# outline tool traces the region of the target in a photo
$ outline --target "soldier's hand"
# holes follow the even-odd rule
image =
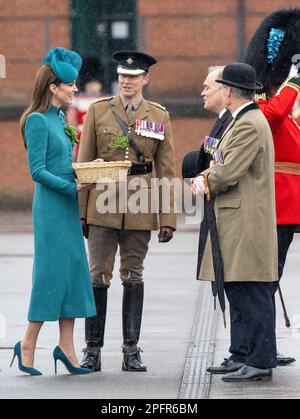
[[[81,218],[81,223],[83,235],[86,239],[88,239],[89,231],[89,226],[86,221],[86,219]]]
[[[158,238],[160,243],[165,243],[170,241],[173,237],[173,235],[174,229],[170,227],[161,227],[160,230]]]

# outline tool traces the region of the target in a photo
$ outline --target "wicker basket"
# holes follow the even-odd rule
[[[130,161],[116,161],[112,162],[99,162],[77,163],[73,163],[73,167],[76,173],[77,177],[79,183],[106,183],[125,182],[127,177],[128,171],[132,164]]]

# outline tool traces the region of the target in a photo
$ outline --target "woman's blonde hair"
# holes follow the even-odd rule
[[[38,71],[34,89],[32,102],[22,115],[20,121],[20,125],[21,133],[25,144],[24,133],[24,129],[26,121],[29,115],[34,112],[46,112],[50,109],[52,93],[48,87],[52,84],[58,85],[61,84],[61,81],[57,79],[57,78],[51,69],[49,65],[43,65]]]

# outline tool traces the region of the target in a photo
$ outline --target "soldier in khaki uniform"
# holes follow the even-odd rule
[[[88,239],[91,271],[97,310],[97,316],[86,320],[85,336],[87,345],[82,363],[95,371],[101,371],[101,351],[104,341],[107,299],[107,292],[112,276],[116,252],[119,245],[121,261],[120,274],[123,286],[123,371],[146,371],[146,367],[142,362],[138,345],[142,317],[144,289],[143,278],[144,262],[147,252],[152,230],[160,229],[159,242],[168,242],[173,236],[173,232],[176,228],[176,216],[174,210],[174,198],[173,189],[167,199],[167,212],[162,204],[163,194],[158,200],[157,210],[151,209],[151,179],[155,177],[172,181],[175,177],[175,164],[173,140],[169,114],[161,105],[143,99],[142,90],[149,80],[149,67],[156,63],[156,59],[148,55],[134,51],[119,51],[113,55],[118,64],[120,94],[116,97],[100,100],[91,105],[85,121],[81,139],[78,162],[86,162],[101,158],[105,161],[119,161],[128,160],[132,163],[126,187],[128,208],[122,209],[120,184],[115,191],[100,191],[96,188],[88,192],[83,192],[80,197],[80,209],[84,234]],[[134,201],[134,193],[141,193],[144,211],[140,212],[130,207],[129,203]],[[106,193],[107,201],[116,203],[116,209],[112,212],[104,213],[102,196]],[[126,130],[130,130],[127,136],[131,141],[124,144],[120,139],[126,135]],[[133,181],[136,189],[128,187]]]

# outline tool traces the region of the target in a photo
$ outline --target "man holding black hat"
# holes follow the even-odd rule
[[[271,131],[267,122],[259,108],[253,101],[255,90],[262,86],[256,82],[256,71],[247,64],[236,63],[225,66],[223,73],[223,78],[216,81],[223,85],[223,93],[226,103],[226,107],[232,114],[233,120],[224,134],[221,143],[215,151],[215,164],[196,178],[192,187],[193,193],[208,193],[204,180],[206,176],[210,193],[215,197],[215,207],[218,229],[219,242],[224,268],[224,287],[230,305],[231,323],[231,357],[219,367],[212,367],[207,370],[214,374],[224,374],[223,381],[235,382],[254,381],[269,381],[272,377],[272,368],[276,368],[276,343],[273,300],[278,284],[274,180],[273,176],[274,156]],[[214,281],[214,274],[210,238],[208,238],[199,275],[200,280]]]
[[[154,169],[158,179],[165,179],[171,182],[175,177],[175,164],[173,140],[169,114],[161,105],[145,100],[142,95],[142,90],[149,82],[149,68],[157,62],[149,55],[135,51],[118,51],[113,56],[118,63],[118,68],[120,95],[109,99],[103,99],[91,105],[83,129],[78,161],[85,162],[100,158],[109,161],[131,160],[132,164],[128,178],[128,183],[135,182],[146,195],[148,199],[146,212],[132,211],[129,205],[123,211],[120,207],[113,213],[102,213],[97,203],[101,198],[101,191],[96,190],[80,195],[80,208],[84,232],[88,240],[90,264],[97,310],[97,316],[86,321],[85,335],[87,346],[82,364],[96,371],[101,370],[101,360],[100,351],[104,342],[104,332],[106,316],[107,292],[112,277],[115,255],[119,245],[121,260],[120,274],[123,286],[123,371],[146,371],[146,367],[142,362],[138,343],[142,318],[144,287],[143,278],[144,262],[147,252],[152,230],[160,229],[159,242],[167,242],[172,239],[176,224],[176,216],[174,212],[174,195],[172,190],[168,198],[168,210],[163,209],[162,202],[163,196],[159,201],[157,209],[152,210],[150,201],[152,180]],[[133,191],[128,188],[126,205],[132,202]],[[119,203],[121,196],[117,188],[116,197],[108,196]]]
[[[221,139],[224,132],[231,122],[232,118],[231,113],[225,108],[224,99],[220,93],[222,88],[223,87],[215,80],[222,77],[224,66],[216,66],[214,67],[210,67],[208,74],[203,84],[203,90],[201,94],[204,100],[204,109],[211,112],[217,113],[218,117],[208,136],[212,138]],[[184,158],[182,164],[182,176],[185,181],[189,182],[209,167],[213,156],[205,150],[203,142],[199,150],[189,152]],[[203,251],[207,238],[207,221],[206,210],[204,206],[205,213],[200,228],[198,253],[197,270],[197,277],[198,275],[203,255]]]
[[[203,90],[201,94],[204,101],[204,109],[211,112],[218,114],[218,118],[215,123],[209,135],[211,137],[220,138],[232,119],[230,112],[224,107],[223,98],[220,94],[221,84],[216,83],[216,79],[221,78],[224,67],[220,66],[209,67],[207,76],[203,84]],[[199,150],[189,152],[184,158],[182,164],[182,175],[183,179],[190,179],[196,177],[201,172],[210,167],[211,155],[205,152],[203,143]]]

